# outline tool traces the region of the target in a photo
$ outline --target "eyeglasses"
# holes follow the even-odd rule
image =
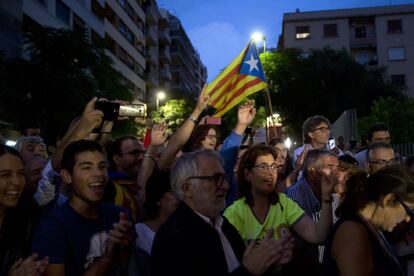
[[[215,173],[215,174],[208,176],[194,176],[187,178],[187,180],[194,179],[201,179],[206,180],[211,182],[215,182],[217,184],[222,184],[223,182],[224,181],[229,182],[229,179],[227,175],[222,173]]]
[[[217,139],[217,135],[209,134],[208,135],[207,133],[206,138],[211,139],[215,138],[216,139]]]
[[[276,172],[278,168],[278,165],[276,164],[271,164],[261,163],[263,164],[259,164],[252,167],[254,168],[258,168],[259,171],[263,173],[268,172],[266,171]]]
[[[331,131],[331,128],[329,127],[321,127],[314,129],[313,132],[316,131],[322,131],[320,132],[325,133]]]
[[[414,211],[404,203],[405,202],[400,199],[398,199],[398,200],[405,210],[408,215],[413,218],[414,218]]]
[[[387,160],[379,159],[381,160],[370,161],[367,163],[371,164],[382,165],[384,166],[393,164],[397,161],[396,160],[394,157],[393,159]]]
[[[145,153],[145,151],[138,149],[134,149],[136,150],[132,150],[127,152],[121,153],[121,155],[124,155],[128,154],[133,156],[137,156],[141,155]]]

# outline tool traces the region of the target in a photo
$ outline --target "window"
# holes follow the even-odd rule
[[[309,26],[299,26],[297,27],[296,28],[296,39],[306,39],[310,38],[310,30]]]
[[[324,37],[337,37],[338,35],[337,28],[337,24],[326,24],[323,26],[324,30]]]
[[[35,0],[45,7],[47,6],[47,4],[45,0]]]
[[[402,31],[402,20],[400,19],[396,20],[389,20],[387,21],[388,33],[401,33]]]
[[[74,13],[73,14],[73,30],[76,31],[84,31],[85,29],[85,22],[78,16]]]
[[[405,79],[405,75],[401,74],[399,75],[391,75],[391,83],[396,86],[401,87],[405,87],[406,85]]]
[[[105,14],[105,10],[97,0],[92,0],[91,3],[91,9],[93,13],[94,14],[101,20],[103,21],[104,19]]]
[[[388,51],[388,59],[391,61],[405,60],[405,49],[402,47],[397,47],[393,48],[389,48]]]
[[[57,17],[64,22],[69,25],[70,23],[70,10],[68,6],[60,0],[57,0],[56,3],[56,17]]]
[[[356,53],[354,56],[356,62],[362,65],[368,64],[370,62],[370,58],[371,58],[369,54],[367,53],[362,52],[360,53]]]
[[[355,38],[366,38],[366,28],[364,27],[355,27]]]

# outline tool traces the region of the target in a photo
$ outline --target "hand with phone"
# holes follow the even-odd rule
[[[95,106],[97,102],[97,98],[95,97],[90,101],[88,102],[79,120],[77,130],[84,134],[85,137],[90,134],[93,130],[100,126],[104,117],[105,116],[103,111],[95,108]]]

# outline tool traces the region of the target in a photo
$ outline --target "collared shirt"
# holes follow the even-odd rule
[[[305,212],[308,216],[312,218],[315,222],[319,222],[320,217],[320,213],[322,205],[318,198],[315,196],[310,186],[303,175],[298,178],[297,182],[290,187],[285,192],[287,196],[295,201]],[[332,194],[332,215],[333,223],[335,223],[338,219],[335,214],[335,211],[339,205],[340,201],[338,197]],[[319,246],[319,261],[322,262],[323,256],[324,246]]]
[[[223,249],[225,255],[229,273],[233,272],[236,269],[240,266],[240,264],[236,257],[232,247],[227,238],[222,231],[223,218],[219,215],[215,221],[214,221],[200,213],[195,211],[196,214],[200,216],[203,220],[214,228],[218,231]]]

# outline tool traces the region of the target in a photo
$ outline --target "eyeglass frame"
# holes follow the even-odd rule
[[[384,165],[386,166],[394,164],[396,162],[397,162],[396,158],[392,158],[394,159],[386,160],[382,159],[374,161],[368,161],[369,164],[380,165]]]
[[[404,201],[399,198],[397,198],[397,199],[401,205],[402,205],[405,210],[407,214],[408,215],[412,218],[414,218],[414,210],[413,210],[409,207],[408,207]]]
[[[141,155],[145,154],[146,151],[145,150],[135,149],[133,150],[119,154],[122,156],[127,154],[135,156]]]
[[[214,134],[206,134],[205,138],[211,139],[215,138],[217,140],[218,139],[218,135]]]
[[[259,171],[263,173],[268,172],[266,171],[277,172],[278,168],[278,165],[276,163],[270,164],[264,163],[263,163],[256,165],[252,166],[252,168],[258,168]],[[264,167],[264,166],[266,166],[266,170]],[[271,168],[273,165],[273,169]],[[265,171],[263,170],[265,169]]]
[[[331,131],[331,127],[318,127],[320,128],[316,128],[311,131],[313,132],[318,131],[322,131],[320,132],[325,133],[329,131],[329,132]]]
[[[193,179],[199,179],[206,180],[211,182],[215,182],[217,186],[217,184],[222,184],[225,180],[228,184],[229,182],[229,177],[227,174],[223,173],[214,173],[214,174],[207,176],[192,176],[187,178],[186,181]]]

